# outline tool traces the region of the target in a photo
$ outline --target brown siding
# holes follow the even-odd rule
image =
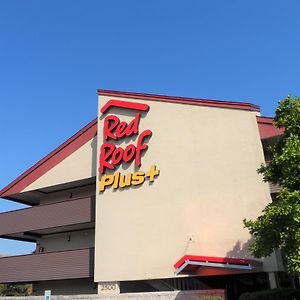
[[[7,257],[0,258],[0,283],[21,282],[29,282],[49,280],[71,279],[78,278],[86,278],[93,277],[93,272],[94,248],[86,248],[88,249],[72,250],[59,252],[45,253]]]
[[[279,193],[281,189],[282,188],[278,185],[275,185],[271,183],[269,183],[270,192],[271,194],[275,193]]]
[[[0,213],[0,235],[5,235],[36,230],[83,223],[94,221],[94,197],[88,197],[75,200],[70,200],[52,204],[42,205],[10,212]]]

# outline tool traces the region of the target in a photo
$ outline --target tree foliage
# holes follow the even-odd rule
[[[0,296],[26,296],[30,295],[31,291],[31,285],[29,284],[0,284]]]
[[[300,291],[296,289],[286,288],[279,288],[275,289],[271,289],[262,291],[260,291],[249,293],[247,292],[243,294],[239,297],[239,300],[283,300],[281,299],[288,300],[300,300]]]
[[[260,216],[255,220],[244,220],[244,224],[249,230],[255,241],[250,245],[250,249],[256,257],[263,257],[268,256],[276,249],[280,248],[286,259],[288,270],[291,274],[300,274],[300,98],[293,98],[289,95],[287,98],[279,102],[274,121],[274,125],[279,128],[284,128],[284,133],[277,143],[270,149],[272,156],[271,162],[267,165],[262,165],[257,171],[263,175],[264,180],[281,186],[281,189],[274,202],[267,205]]]

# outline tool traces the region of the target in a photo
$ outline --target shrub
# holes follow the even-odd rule
[[[280,288],[276,289],[273,289],[262,291],[250,293],[246,293],[242,294],[239,298],[239,300],[300,300],[300,290],[293,289],[289,288]]]

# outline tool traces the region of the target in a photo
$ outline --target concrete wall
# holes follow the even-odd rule
[[[63,280],[47,281],[35,282],[33,285],[33,295],[44,295],[44,290],[51,290],[51,295],[70,295],[93,294],[97,294],[97,289],[95,284],[92,278],[88,279],[81,279]]]
[[[95,184],[90,184],[92,185],[75,187],[70,189],[58,191],[43,195],[43,196],[40,201],[40,204],[45,204],[58,202],[65,201],[69,199],[71,200],[73,199],[94,196],[96,192],[95,188],[96,190]]]
[[[95,229],[90,229],[88,230],[84,230],[69,232],[55,234],[47,235],[37,240],[37,251],[39,247],[43,247],[45,252],[60,251],[73,249],[90,248],[94,248],[95,238]]]
[[[99,178],[97,179],[96,210],[96,248],[95,281],[116,281],[174,277],[174,264],[185,254],[230,257],[251,257],[248,247],[250,237],[247,229],[243,228],[243,218],[256,218],[270,200],[268,185],[262,182],[262,177],[255,171],[264,160],[262,147],[259,135],[255,112],[250,111],[199,106],[120,98],[121,100],[146,103],[151,107],[147,113],[143,113],[139,126],[139,133],[146,129],[151,129],[153,134],[148,143],[149,147],[142,157],[142,165],[139,170],[148,171],[153,164],[161,171],[159,177],[152,183],[146,182],[139,186],[116,190],[109,188],[103,193],[99,193]],[[127,110],[114,108],[107,113],[114,114],[128,122],[133,119],[135,113]],[[117,170],[124,175],[138,170],[133,164],[122,163]],[[98,150],[103,142],[103,116],[100,115],[98,133]],[[123,147],[129,143],[137,144],[137,136],[116,142]],[[102,96],[99,100],[99,110],[111,98]],[[108,170],[106,174],[114,173]]]
[[[126,294],[114,295],[110,296],[90,295],[83,295],[61,296],[52,296],[50,300],[71,300],[76,299],[80,300],[91,299],[111,300],[115,299],[126,300],[145,299],[154,300],[200,300],[204,299],[209,296],[214,296],[217,298],[213,300],[225,299],[224,290],[209,290],[211,291],[204,290],[201,291],[188,291],[180,292],[182,291],[166,292],[144,293]],[[28,296],[26,297],[0,297],[0,300],[44,300],[44,296]]]
[[[34,190],[45,187],[53,186],[59,184],[65,183],[92,177],[96,176],[96,137],[89,141],[57,165],[24,189],[23,192]]]

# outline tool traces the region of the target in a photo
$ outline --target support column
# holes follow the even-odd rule
[[[271,289],[276,288],[278,287],[277,282],[277,277],[275,272],[268,272],[269,282],[270,287]]]
[[[99,282],[98,285],[98,294],[101,295],[116,295],[120,294],[120,282],[114,281],[116,282]]]

